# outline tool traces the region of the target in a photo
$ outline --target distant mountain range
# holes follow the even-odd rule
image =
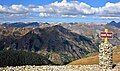
[[[42,25],[51,25],[51,24],[48,23],[46,22],[45,23],[42,23],[42,22],[15,22],[15,23],[10,23],[10,22],[2,23],[1,21],[0,26],[5,26],[5,27],[25,28],[25,27],[37,27]],[[117,23],[115,21],[111,21],[111,22],[106,24],[106,26],[114,26],[118,28],[120,28],[120,22]],[[66,23],[71,25],[75,25],[75,24],[85,24],[85,23]],[[97,25],[97,24],[94,23],[90,23],[91,25]],[[52,23],[52,25],[55,25],[55,23]],[[102,22],[101,24],[103,24]],[[60,23],[57,23],[60,24]],[[98,25],[99,25],[99,24]],[[105,24],[104,25],[105,25]]]
[[[105,24],[108,26],[114,26],[118,28],[120,28],[120,22],[116,23],[115,21],[110,21],[112,22]]]
[[[41,25],[37,22],[30,22],[26,23],[22,22],[17,22],[15,23],[4,23],[0,24],[1,26],[10,27],[14,27],[18,28],[29,27],[27,26],[31,27],[32,26],[33,27]]]
[[[19,28],[32,27],[38,27],[39,26],[49,24],[47,22],[41,23],[43,22],[17,22],[13,23],[8,22],[4,23],[0,23],[0,26],[8,27]]]

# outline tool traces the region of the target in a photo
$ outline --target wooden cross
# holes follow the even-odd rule
[[[112,32],[108,32],[108,28],[107,30],[106,28],[104,32],[100,32],[100,37],[103,38],[104,38],[104,43],[108,43],[108,38],[112,38],[112,34],[114,34]]]

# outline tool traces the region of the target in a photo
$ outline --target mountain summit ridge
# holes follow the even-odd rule
[[[116,23],[118,22],[112,21],[111,22],[106,24],[108,26],[114,26],[118,28],[120,28],[120,22]]]

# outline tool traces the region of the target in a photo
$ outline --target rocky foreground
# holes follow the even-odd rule
[[[71,65],[57,66],[38,66],[32,65],[34,66],[25,65],[27,66],[23,66],[9,67],[4,67],[0,68],[0,71],[101,71],[103,70],[100,70],[99,65]],[[120,71],[120,65],[118,65],[111,70],[109,71]],[[108,70],[107,69],[107,71],[108,71]]]

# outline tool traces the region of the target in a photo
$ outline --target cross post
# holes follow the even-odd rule
[[[106,38],[108,37],[104,38],[104,43],[108,43],[108,38]],[[106,34],[108,31],[108,29],[105,29]]]

